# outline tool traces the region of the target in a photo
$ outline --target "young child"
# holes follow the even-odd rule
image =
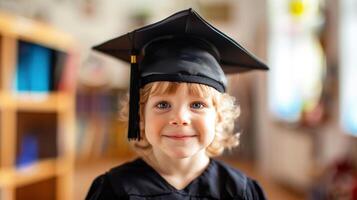
[[[177,13],[161,21],[126,34],[95,47],[95,49],[123,60],[131,62],[131,67],[129,107],[125,106],[122,112],[124,118],[129,119],[128,137],[140,157],[135,160],[114,168],[95,179],[87,195],[86,200],[105,199],[166,199],[170,200],[181,199],[265,199],[263,192],[257,182],[231,167],[210,157],[221,155],[225,148],[231,148],[238,145],[238,135],[233,133],[234,120],[239,115],[239,109],[234,103],[234,98],[225,93],[227,81],[224,73],[237,73],[253,69],[268,70],[267,66],[255,58],[233,40],[206,22],[192,8]]]

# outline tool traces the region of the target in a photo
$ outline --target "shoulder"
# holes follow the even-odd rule
[[[160,195],[169,192],[169,189],[166,184],[162,182],[159,178],[157,173],[147,164],[140,158],[135,160],[113,168],[107,172],[107,176],[108,180],[113,187],[114,193],[118,196],[133,196],[141,195],[139,196],[154,195]]]
[[[220,186],[221,192],[226,193],[230,196],[235,197],[239,199],[245,199],[249,200],[253,199],[255,200],[266,199],[263,191],[257,181],[247,176],[239,170],[221,161],[213,160],[213,164],[215,171],[212,175],[214,179],[218,182]]]
[[[132,180],[132,176],[136,176],[134,175],[137,174],[136,170],[139,170],[138,164],[138,160],[133,160],[135,161],[128,162],[113,168],[107,172],[95,178],[91,185],[86,197],[86,200],[109,199],[116,199],[119,197],[123,198],[126,194],[125,190],[123,185],[129,180]]]
[[[91,185],[89,190],[87,194],[85,199],[88,200],[93,200],[108,199],[108,200],[117,198],[107,178],[107,177],[106,173],[95,178]]]
[[[165,193],[169,191],[168,187],[160,180],[158,175],[154,169],[149,166],[145,161],[140,158],[120,166],[111,169],[108,173],[108,177],[110,181],[116,188],[120,188],[122,192],[128,195],[157,195]]]

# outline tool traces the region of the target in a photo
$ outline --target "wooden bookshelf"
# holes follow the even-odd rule
[[[0,32],[4,35],[21,40],[22,39],[26,41],[31,41],[35,43],[47,45],[52,47],[55,49],[66,51],[72,47],[73,43],[71,36],[57,30],[46,24],[38,22],[33,22],[32,20],[22,17],[18,16],[14,16],[6,13],[0,13]]]
[[[76,73],[75,67],[66,60],[73,60],[74,40],[68,35],[48,25],[24,18],[0,12],[0,200],[44,199],[55,200],[72,200],[72,181],[74,165],[75,147],[75,90],[74,81],[67,84],[68,78],[61,77],[68,75],[68,69],[72,74]],[[19,74],[20,65],[27,67],[21,56],[21,52],[26,45],[35,47],[49,53],[48,62],[49,71],[48,80],[48,87],[40,91],[36,90],[33,83],[29,89],[21,88],[19,83],[23,74]],[[38,74],[25,75],[27,81],[37,78],[44,78]],[[32,63],[36,67],[40,66]]]
[[[47,94],[16,94],[0,92],[0,99],[2,100],[0,103],[0,109],[3,108],[18,110],[22,111],[45,112],[49,112],[53,111],[58,112],[66,112],[67,108],[72,102],[72,97],[67,95],[63,93],[56,93],[58,92]]]
[[[47,159],[49,160],[44,160],[28,165],[28,166],[16,169],[12,168],[13,169],[5,169],[1,171],[0,176],[0,187],[3,186],[9,186],[16,187],[20,186],[29,185],[34,182],[36,182],[57,176],[57,164],[56,159]]]

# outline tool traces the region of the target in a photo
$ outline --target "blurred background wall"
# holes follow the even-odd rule
[[[69,94],[74,100],[74,107],[67,107],[75,112],[75,128],[72,132],[73,137],[63,143],[73,143],[73,161],[68,161],[69,165],[73,165],[73,172],[70,177],[68,193],[75,199],[83,199],[93,178],[113,166],[133,158],[135,155],[126,142],[125,124],[119,123],[117,119],[120,99],[124,97],[127,91],[129,78],[129,68],[126,64],[93,52],[90,47],[144,25],[157,21],[179,10],[191,7],[195,9],[211,23],[241,44],[268,64],[271,69],[268,73],[254,72],[229,77],[229,93],[236,98],[241,107],[242,113],[236,123],[236,131],[242,133],[240,146],[218,158],[223,159],[261,181],[270,199],[357,199],[357,177],[356,173],[357,147],[357,94],[354,81],[357,63],[354,55],[356,42],[354,33],[357,33],[357,3],[353,0],[220,0],[176,0],[172,1],[156,0],[128,0],[0,0],[0,12],[23,17],[36,23],[47,24],[73,38],[71,51],[75,58],[76,68],[72,71],[75,91]],[[0,200],[18,198],[22,195],[6,195],[2,192],[0,179]],[[0,60],[5,60],[6,49],[2,49]],[[24,117],[24,121],[30,120]]]

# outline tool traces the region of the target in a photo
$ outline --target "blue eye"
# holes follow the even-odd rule
[[[194,109],[201,109],[206,106],[205,105],[205,104],[200,102],[195,102],[191,104],[191,107]]]
[[[160,102],[156,104],[156,107],[160,109],[166,109],[171,107],[171,106],[168,102],[162,101],[164,102]]]

